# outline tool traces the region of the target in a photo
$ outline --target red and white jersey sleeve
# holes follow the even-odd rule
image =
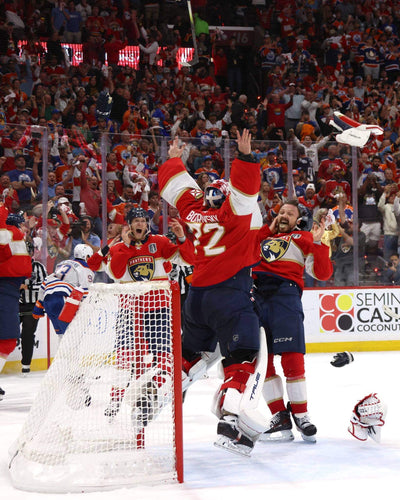
[[[32,273],[32,260],[27,251],[23,231],[12,225],[6,225],[5,220],[7,216],[8,212],[4,207],[0,207],[1,212],[2,210],[0,225],[0,277],[30,277]]]
[[[194,235],[194,244],[196,253],[192,278],[192,286],[199,287],[213,286],[230,278],[236,274],[242,269],[254,265],[257,259],[254,249],[257,235],[262,223],[262,219],[257,200],[260,184],[260,168],[258,163],[251,163],[235,159],[232,165],[231,176],[229,183],[231,193],[219,209],[207,209],[203,202],[203,193],[187,172],[181,160],[175,158],[167,161],[159,169],[159,183],[162,197],[169,203],[177,207],[181,217],[189,227]]]
[[[110,248],[109,258],[106,272],[111,278],[117,282],[130,282],[160,280],[168,280],[168,272],[163,265],[166,260],[177,261],[185,265],[192,265],[194,258],[194,248],[192,243],[187,237],[184,243],[176,245],[171,242],[167,237],[160,235],[149,235],[146,241],[139,245],[132,245],[128,246],[123,242],[117,244]]]
[[[260,231],[259,236],[260,240],[261,262],[252,270],[255,277],[264,273],[273,276],[277,276],[287,280],[294,281],[302,290],[304,287],[303,275],[305,266],[307,272],[316,279],[323,281],[329,279],[332,274],[333,270],[332,264],[329,257],[329,247],[322,243],[314,243],[311,232],[301,231],[294,231],[290,233],[284,233],[272,235],[268,226],[264,226]]]

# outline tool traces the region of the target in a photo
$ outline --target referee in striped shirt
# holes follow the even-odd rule
[[[22,326],[21,334],[22,366],[22,373],[26,374],[30,372],[30,365],[32,360],[35,337],[35,333],[37,328],[38,320],[32,317],[32,312],[37,299],[40,286],[47,275],[46,269],[43,264],[33,259],[34,247],[32,241],[27,237],[26,243],[28,251],[32,258],[32,274],[30,278],[25,280],[20,289],[19,309],[20,323]]]

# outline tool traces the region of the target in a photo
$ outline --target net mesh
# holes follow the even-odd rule
[[[168,282],[149,282],[130,284],[95,284],[81,305],[76,316],[65,333],[53,362],[44,379],[13,451],[10,469],[13,484],[18,488],[34,491],[75,492],[176,480],[176,452],[175,448],[173,396],[172,295]]]

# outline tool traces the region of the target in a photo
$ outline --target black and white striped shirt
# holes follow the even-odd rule
[[[27,289],[23,289],[20,291],[20,295],[19,304],[33,304],[36,302],[41,283],[43,282],[47,275],[46,269],[42,263],[32,260],[32,274],[30,279],[26,279],[23,284],[27,285]]]

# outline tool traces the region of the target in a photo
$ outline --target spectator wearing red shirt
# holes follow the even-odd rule
[[[342,191],[346,193],[347,199],[351,203],[351,187],[349,183],[343,179],[343,171],[340,165],[335,165],[332,170],[333,178],[326,182],[326,197],[334,198],[336,194]]]
[[[268,138],[274,140],[281,140],[285,138],[285,111],[292,106],[293,102],[293,96],[291,93],[289,102],[283,104],[280,100],[280,94],[272,94],[270,98],[267,102],[266,111],[266,116],[267,126],[271,128],[268,134]]]
[[[101,197],[101,193],[98,188],[98,184],[100,177],[97,168],[95,169],[97,176],[87,176],[87,164],[84,164],[81,170],[80,180],[81,182],[80,197],[80,201],[84,203],[86,214],[93,219],[94,232],[100,236],[102,232],[102,225],[100,215]]]
[[[347,169],[345,163],[337,155],[337,145],[330,145],[328,148],[328,157],[320,162],[320,164],[317,175],[317,179],[323,179],[327,181],[332,178],[333,174],[333,169],[335,165],[340,166],[345,173]]]
[[[126,42],[116,38],[115,33],[111,33],[108,38],[107,42],[104,44],[104,48],[107,55],[107,59],[108,65],[112,65],[117,66],[119,62],[119,52],[126,47]]]
[[[225,88],[227,84],[228,61],[223,47],[219,46],[218,47],[214,41],[212,48],[212,55],[214,67],[214,75],[216,81],[220,87]]]
[[[13,129],[7,137],[6,133],[2,134],[4,130],[0,132],[0,145],[3,147],[5,160],[3,164],[1,169],[2,173],[3,173],[16,169],[14,158],[14,149],[17,145],[23,134],[20,129]]]
[[[0,175],[0,200],[3,201],[5,206],[10,213],[14,213],[18,210],[19,204],[19,200],[17,192],[12,186],[9,176],[6,174]]]

